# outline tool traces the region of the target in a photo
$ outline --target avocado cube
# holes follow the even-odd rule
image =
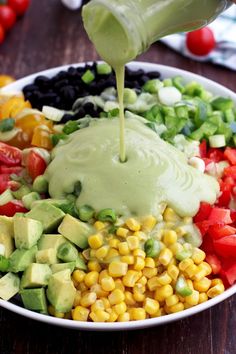
[[[86,271],[87,271],[87,267],[84,261],[85,260],[83,260],[81,255],[79,255],[79,256],[76,260],[75,270],[76,269],[80,269]]]
[[[46,286],[52,273],[50,266],[47,264],[42,264],[32,263],[25,270],[21,280],[21,288],[36,288]]]
[[[38,204],[33,207],[26,215],[26,217],[34,219],[40,221],[43,225],[43,229],[45,233],[51,232],[56,229],[65,215],[65,213],[58,208],[50,204],[51,203],[43,202],[45,203]]]
[[[74,261],[72,262],[64,263],[60,263],[51,265],[51,269],[52,273],[56,273],[66,269],[69,269],[71,273],[74,271],[76,264],[76,262]]]
[[[36,253],[36,262],[38,263],[51,265],[52,264],[58,263],[59,261],[57,257],[57,250],[53,248],[48,248],[50,249],[40,250]]]
[[[10,257],[10,256],[13,252],[15,248],[14,245],[14,239],[10,236],[12,235],[5,233],[7,234],[1,233],[0,234],[0,244],[2,244],[5,248],[4,255],[6,258]]]
[[[71,310],[72,309],[76,293],[76,290],[73,283],[71,279],[71,273],[70,269],[66,269],[59,272],[53,274],[49,280],[49,282],[47,292],[47,298],[57,311],[62,312],[67,312]]]
[[[25,308],[30,310],[39,311],[37,312],[47,313],[47,304],[45,292],[44,288],[39,288],[35,289],[25,289],[20,292],[21,298]]]
[[[41,250],[52,248],[58,250],[59,246],[63,243],[67,241],[66,240],[62,235],[58,234],[43,234],[39,241],[38,242],[38,249]]]
[[[0,216],[0,234],[6,234],[12,237],[14,236],[13,225],[13,218],[11,217],[4,216]]]
[[[88,236],[94,233],[94,229],[91,225],[81,221],[68,214],[67,213],[63,220],[58,229],[59,232],[66,238],[79,247],[83,249],[87,248],[88,244]]]
[[[38,249],[37,250],[37,246],[33,246],[33,247],[27,250],[28,249],[16,249],[11,255],[9,259],[10,262],[9,271],[16,273],[22,271],[24,271],[29,265],[35,261],[35,256]]]
[[[8,300],[10,299],[18,293],[20,288],[20,280],[18,276],[12,273],[7,273],[7,274],[0,278],[0,298],[4,300]]]
[[[18,217],[14,217],[13,223],[14,227],[14,235],[16,248],[20,249],[24,248],[25,249],[29,249],[35,245],[37,244],[37,242],[41,236],[43,231],[43,226],[41,222],[33,219],[29,219],[29,218],[17,216]]]

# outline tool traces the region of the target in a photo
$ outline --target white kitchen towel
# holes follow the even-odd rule
[[[215,48],[209,55],[201,57],[202,56],[196,56],[189,52],[186,46],[186,33],[181,33],[168,36],[162,39],[164,43],[173,49],[179,52],[185,56],[199,61],[210,61],[216,64],[224,66],[233,70],[236,70],[236,5],[234,5],[226,11],[221,15],[212,23],[208,26],[212,29],[217,43]]]

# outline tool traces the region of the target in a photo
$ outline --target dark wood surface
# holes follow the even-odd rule
[[[99,333],[76,331],[54,327],[29,320],[2,309],[0,311],[0,354],[6,354],[43,354],[64,353],[71,354],[75,353],[134,354],[142,353],[181,354],[236,354],[236,295],[211,309],[187,319],[163,326],[144,330],[114,333]],[[80,13],[67,10],[61,5],[60,0],[32,0],[31,7],[24,18],[20,19],[3,44],[0,48],[0,72],[10,74],[18,78],[40,70],[65,64],[97,59],[96,52],[87,38],[82,26]],[[186,59],[170,50],[161,44],[156,44],[146,53],[138,59],[142,60],[169,65],[181,68],[197,73],[214,80],[236,91],[236,73],[221,67],[196,62]]]

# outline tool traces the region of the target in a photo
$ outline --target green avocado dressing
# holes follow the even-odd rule
[[[68,139],[59,146],[54,149],[54,157],[46,171],[46,177],[49,182],[49,192],[52,198],[64,198],[66,194],[72,193],[76,182],[80,181],[82,185],[82,191],[76,202],[77,206],[90,205],[97,211],[109,207],[114,208],[119,215],[134,215],[141,216],[149,214],[158,215],[162,204],[168,204],[181,216],[193,216],[198,210],[200,201],[214,203],[219,192],[219,185],[213,178],[202,173],[187,164],[187,157],[171,145],[160,139],[156,133],[135,118],[126,119],[125,133],[126,137],[126,155],[128,160],[124,163],[120,163],[118,151],[120,142],[117,133],[119,126],[119,119],[98,119],[91,123],[89,127],[80,130],[70,135]]]

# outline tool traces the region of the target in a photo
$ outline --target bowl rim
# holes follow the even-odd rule
[[[0,299],[0,307],[4,308],[22,316],[45,323],[57,326],[80,330],[95,331],[111,331],[134,330],[162,325],[188,317],[208,309],[217,304],[225,300],[236,293],[236,284],[235,284],[216,297],[196,306],[177,313],[167,315],[150,319],[126,322],[104,323],[84,322],[65,319],[61,319],[37,313],[6,301]],[[184,81],[188,82],[195,80],[204,85],[205,88],[217,95],[223,95],[232,98],[236,104],[236,95],[234,92],[220,84],[192,72],[180,69],[174,67],[145,62],[130,62],[127,66],[134,70],[139,69],[144,69],[144,71],[159,71],[162,77],[170,77],[178,75],[183,76]],[[20,92],[21,89],[26,85],[32,83],[36,76],[41,75],[45,75],[51,77],[61,70],[66,70],[70,67],[74,66],[78,67],[94,63],[89,61],[87,62],[79,63],[75,63],[67,65],[59,66],[32,74],[22,78],[12,83],[0,90],[0,93]]]

